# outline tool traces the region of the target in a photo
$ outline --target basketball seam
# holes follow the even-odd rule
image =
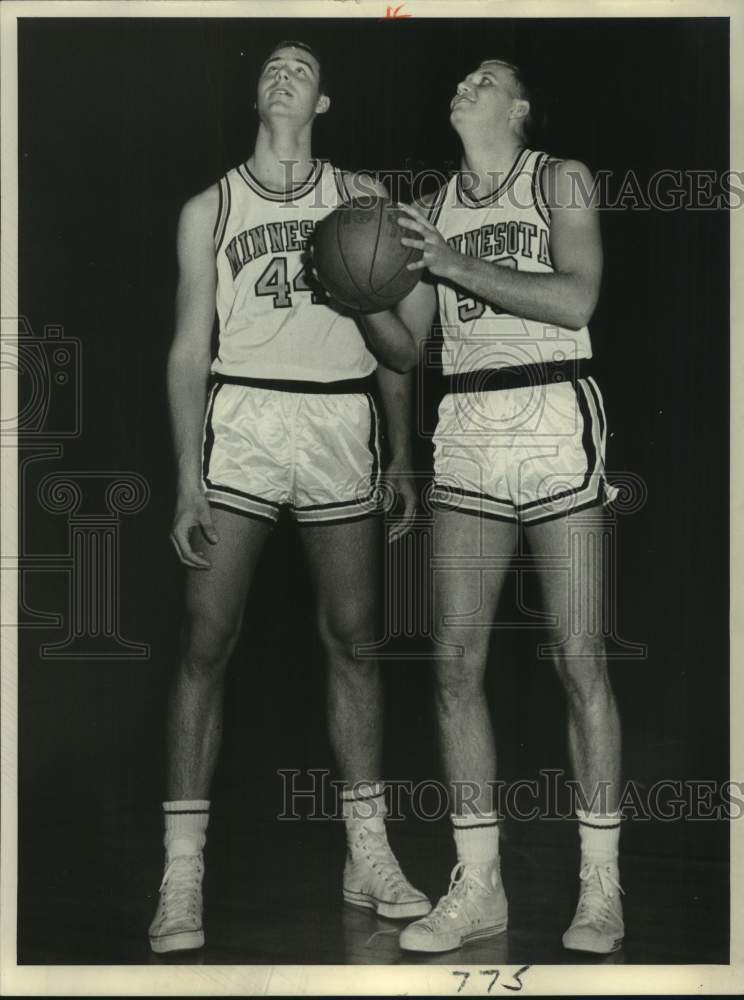
[[[415,248],[409,248],[409,253],[407,258],[403,262],[396,272],[392,276],[387,279],[385,283],[378,288],[373,288],[376,294],[383,294],[382,290],[394,280],[406,268],[407,264],[411,262],[411,258],[414,252]]]
[[[375,295],[384,297],[383,289],[397,278],[411,260],[415,248],[409,248],[408,255],[396,272],[392,275],[380,286],[376,287],[373,281],[373,275],[382,224],[382,218],[387,206],[383,205],[380,215],[377,238],[371,265],[369,279],[369,286]]]
[[[341,243],[339,231],[338,221],[335,227],[335,231],[338,253],[340,259],[351,283],[363,299],[364,293],[363,291],[356,282],[345,260]]]
[[[378,212],[378,227],[373,252],[371,258],[370,267],[368,277],[368,285],[371,291],[375,291],[373,281],[373,277],[382,226],[382,219],[385,206],[384,203]]]

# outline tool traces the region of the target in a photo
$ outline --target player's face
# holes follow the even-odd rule
[[[485,62],[474,71],[469,74],[458,84],[456,93],[450,103],[450,121],[455,128],[471,122],[492,125],[499,123],[506,124],[516,99],[516,88],[513,74],[509,67],[497,62]]]
[[[285,118],[304,122],[310,120],[315,114],[325,112],[329,103],[327,96],[319,94],[320,67],[314,56],[302,49],[287,46],[274,52],[263,66],[258,84],[257,107],[260,117]]]

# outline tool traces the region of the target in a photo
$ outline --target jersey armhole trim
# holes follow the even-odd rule
[[[434,199],[431,204],[426,210],[427,217],[431,224],[436,226],[443,207],[449,185],[444,183],[437,192]]]
[[[334,178],[338,192],[343,204],[348,204],[352,199],[346,183],[344,172],[341,168],[333,167]]]
[[[538,157],[533,171],[532,182],[532,191],[533,201],[538,213],[545,224],[550,228],[552,213],[545,193],[544,184],[544,170],[551,158],[548,153],[540,153]]]
[[[229,182],[226,175],[219,180],[219,204],[217,218],[214,231],[215,252],[219,251],[223,242],[231,206],[231,194]]]

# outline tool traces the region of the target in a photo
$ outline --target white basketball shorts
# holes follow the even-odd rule
[[[434,484],[431,496],[432,506],[514,522],[536,524],[615,499],[617,491],[607,483],[604,466],[606,423],[601,393],[593,377],[583,377],[573,381],[447,394],[440,403],[438,424],[434,436]]]
[[[203,448],[203,482],[206,496],[211,506],[275,523],[284,507],[300,524],[327,524],[355,520],[379,511],[380,448],[378,414],[371,394],[363,391],[322,391],[322,384],[261,381],[261,388],[255,384],[258,380],[227,380],[219,376],[209,391],[204,427]]]

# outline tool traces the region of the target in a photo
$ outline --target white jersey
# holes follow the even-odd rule
[[[484,199],[476,199],[468,193],[468,174],[458,172],[439,191],[429,210],[429,217],[452,247],[459,252],[523,271],[542,273],[553,273],[549,246],[550,212],[541,190],[539,174],[549,158],[548,154],[524,149],[518,155],[503,183]],[[592,357],[588,327],[577,331],[513,315],[481,301],[464,289],[439,281],[437,287],[440,317],[443,328],[443,370],[447,375],[477,370]]]
[[[302,256],[316,223],[349,199],[340,170],[317,160],[308,179],[285,194],[265,188],[244,164],[229,171],[219,182],[220,200],[215,235],[217,267],[217,310],[219,322],[219,349],[211,371],[225,375],[288,380],[334,381],[367,376],[376,369],[376,359],[368,350],[356,322],[321,303],[304,280]]]

